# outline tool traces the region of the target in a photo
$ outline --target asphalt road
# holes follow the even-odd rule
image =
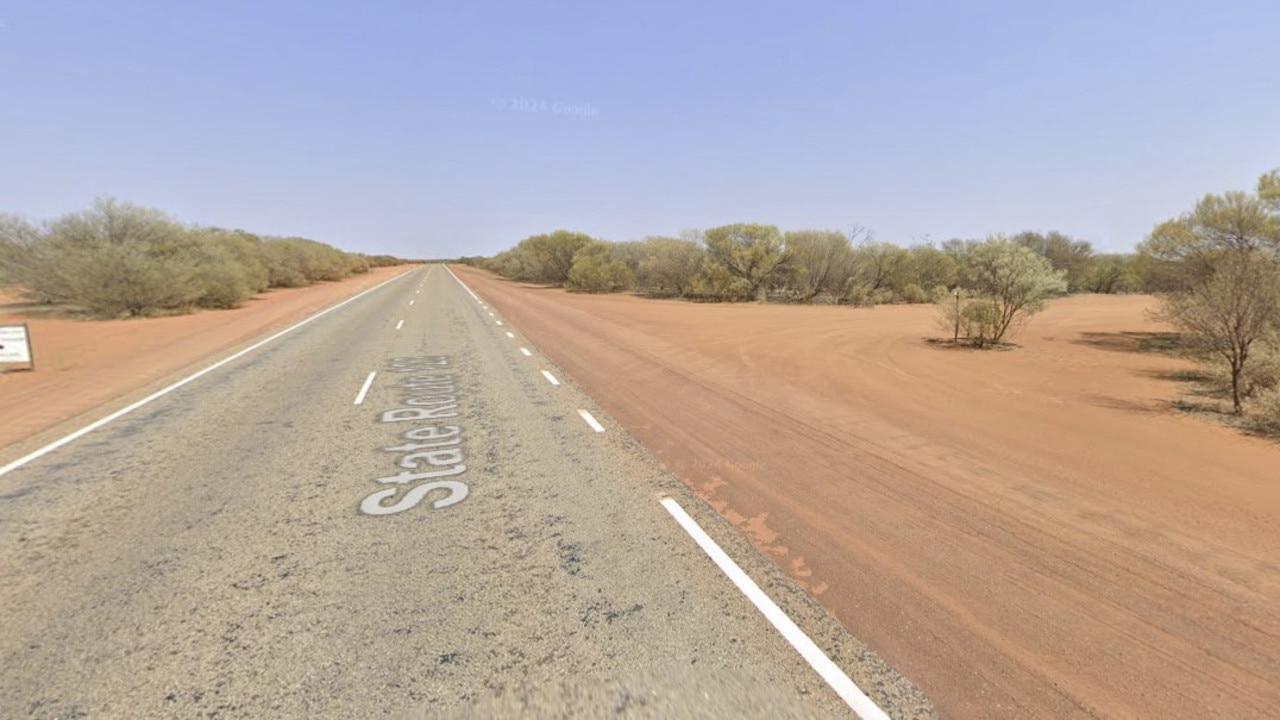
[[[722,572],[660,501],[670,497],[694,518],[843,672],[892,717],[929,717],[928,700],[863,646],[668,473],[573,384],[440,266],[428,266],[401,277],[39,458],[0,476],[0,718],[453,716],[854,717],[854,711]]]

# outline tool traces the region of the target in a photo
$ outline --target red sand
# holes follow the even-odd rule
[[[1145,315],[1153,298],[1089,296],[1059,300],[1014,338],[1022,347],[1009,352],[975,352],[930,346],[923,337],[941,335],[931,307],[853,308],[701,304],[574,294],[522,285],[459,266],[456,272],[686,482],[737,525],[850,628],[925,690],[945,717],[1272,717],[1280,703],[1280,447],[1164,408],[1181,389],[1165,375],[1187,364],[1163,356],[1134,352],[1135,341],[1121,333],[1164,330]]]
[[[33,347],[35,372],[16,371],[0,374],[0,448],[14,444],[121,397],[171,377],[191,365],[207,364],[210,358],[273,329],[282,328],[336,302],[405,271],[406,267],[381,268],[340,282],[324,283],[305,288],[274,290],[254,298],[241,308],[161,318],[103,321],[45,319],[16,312],[22,307],[14,298],[0,296],[0,324],[28,323]]]

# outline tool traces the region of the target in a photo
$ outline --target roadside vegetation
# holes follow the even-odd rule
[[[305,286],[316,282],[339,280],[379,266],[401,264],[399,258],[348,253],[316,241],[294,237],[262,237],[246,231],[184,225],[160,211],[110,199],[98,199],[89,209],[37,224],[12,215],[0,215],[0,288],[14,288],[30,302],[68,307],[99,318],[131,317],[188,312],[200,308],[234,308],[270,288]]]
[[[567,230],[532,236],[491,258],[472,257],[461,260],[511,279],[561,286],[578,293],[632,292],[643,296],[717,302],[751,301],[840,304],[867,307],[890,303],[935,304],[943,342],[980,348],[1001,347],[1027,319],[1044,308],[1050,299],[1072,293],[1148,293],[1160,297],[1158,317],[1175,327],[1178,352],[1205,364],[1194,393],[1204,401],[1225,403],[1232,423],[1260,433],[1280,434],[1280,170],[1261,176],[1254,191],[1207,195],[1188,213],[1158,225],[1132,254],[1096,253],[1090,242],[1057,231],[1020,233],[904,246],[876,240],[867,228],[783,230],[770,224],[743,223],[614,243]],[[1183,408],[1203,409],[1205,403],[1182,401]]]
[[[1185,409],[1218,411],[1218,403],[1228,404],[1231,423],[1264,434],[1280,434],[1280,170],[1261,176],[1255,193],[1235,192],[1204,196],[1191,211],[1157,226],[1139,248],[1139,256],[1153,268],[1162,302],[1156,315],[1181,331],[1182,351],[1205,364],[1205,372],[1197,374],[1194,394],[1210,402],[1181,401]]]

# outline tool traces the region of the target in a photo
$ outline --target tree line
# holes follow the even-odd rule
[[[265,237],[241,230],[184,225],[161,211],[108,198],[96,200],[89,209],[36,224],[13,215],[0,215],[0,287],[15,287],[30,301],[68,305],[99,317],[138,316],[186,311],[197,308],[234,308],[269,288],[298,287],[367,272],[370,268],[402,263],[397,257],[349,253],[320,242],[298,237]]]
[[[562,286],[577,292],[601,293],[631,291],[650,296],[728,302],[754,300],[800,303],[828,303],[870,306],[887,303],[937,303],[946,325],[954,331],[953,340],[981,347],[997,344],[1024,319],[1042,308],[1047,297],[1071,291],[1118,292],[1133,290],[1138,284],[1128,258],[1095,254],[1090,244],[1058,232],[1025,232],[1009,237],[997,235],[980,240],[954,239],[940,245],[920,244],[907,247],[876,241],[867,229],[782,231],[771,224],[739,223],[698,231],[687,231],[680,237],[650,237],[640,241],[610,242],[566,230],[532,236],[492,258],[462,258],[509,278]]]
[[[1261,175],[1254,191],[1206,195],[1187,213],[1159,224],[1132,254],[1097,253],[1089,242],[1054,230],[903,246],[875,240],[867,229],[783,231],[768,224],[742,223],[634,241],[612,242],[566,230],[531,236],[491,258],[462,258],[509,278],[561,286],[579,293],[635,292],[646,296],[715,301],[760,301],[870,305],[886,303],[934,303],[951,340],[984,347],[999,344],[1022,321],[1045,306],[1046,299],[1067,293],[1152,293],[1161,297],[1159,316],[1179,329],[1184,352],[1206,362],[1218,392],[1230,400],[1233,415],[1250,416],[1253,428],[1280,433],[1280,170]]]
[[[866,305],[933,302],[936,289],[962,287],[978,290],[972,250],[989,243],[1024,248],[1047,262],[1048,267],[1062,276],[1069,292],[1129,292],[1141,289],[1140,269],[1129,256],[1096,254],[1090,243],[1058,232],[1023,232],[1010,237],[996,236],[979,240],[954,239],[940,244],[918,244],[906,247],[875,240],[867,229],[782,231],[770,224],[739,223],[668,237],[657,236],[635,241],[610,242],[566,229],[525,238],[514,247],[491,258],[462,258],[509,278],[563,286],[572,291],[596,293],[631,291],[650,296],[722,301],[764,300],[786,302]]]

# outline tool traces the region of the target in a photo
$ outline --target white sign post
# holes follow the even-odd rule
[[[0,364],[16,363],[29,365],[30,369],[34,370],[34,364],[30,341],[28,328],[26,324],[0,325]]]

